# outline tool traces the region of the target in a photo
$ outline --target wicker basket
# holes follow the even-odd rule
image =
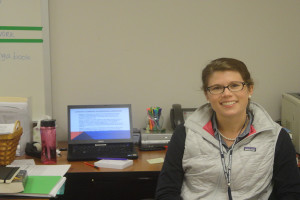
[[[0,135],[0,166],[3,165],[7,165],[11,164],[14,160],[15,159],[16,151],[20,138],[23,132],[23,130],[21,126],[20,125],[20,121],[16,121],[15,124],[14,128],[14,132],[10,134]]]

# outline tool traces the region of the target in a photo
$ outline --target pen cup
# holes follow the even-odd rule
[[[158,133],[162,131],[163,130],[163,126],[164,120],[163,116],[157,117],[152,117],[148,115],[146,118],[146,130],[152,132],[156,132]]]

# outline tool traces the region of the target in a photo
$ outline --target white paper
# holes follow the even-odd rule
[[[28,176],[64,176],[69,169],[71,165],[67,164],[69,165],[7,165],[9,166],[16,167],[20,167],[21,170],[27,170],[28,174]]]
[[[21,159],[17,160],[15,160],[10,164],[13,165],[35,165],[34,159]]]
[[[9,134],[14,132],[14,128],[15,124],[0,124],[0,135],[3,134]]]
[[[27,102],[2,102],[1,100],[0,105],[0,110],[3,111],[10,111],[8,112],[19,110],[26,110],[27,108]]]

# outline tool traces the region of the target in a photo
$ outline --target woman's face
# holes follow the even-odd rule
[[[228,88],[225,88],[224,92],[220,94],[212,94],[207,90],[205,95],[207,99],[210,103],[213,109],[216,113],[218,117],[226,117],[224,118],[232,117],[236,117],[243,116],[246,112],[246,107],[247,109],[249,95],[252,95],[253,91],[253,86],[248,87],[246,84],[241,91],[233,92],[229,91]],[[215,71],[211,76],[208,81],[208,87],[216,85],[227,86],[233,82],[244,82],[244,81],[239,72],[233,71]]]

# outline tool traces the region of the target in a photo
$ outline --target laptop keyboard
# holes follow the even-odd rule
[[[85,145],[78,145],[73,147],[73,153],[76,153],[77,156],[85,156],[97,158],[98,157],[102,157],[121,158],[129,158],[131,154],[135,153],[134,152],[134,148],[132,145],[124,144],[109,144],[105,146]]]

